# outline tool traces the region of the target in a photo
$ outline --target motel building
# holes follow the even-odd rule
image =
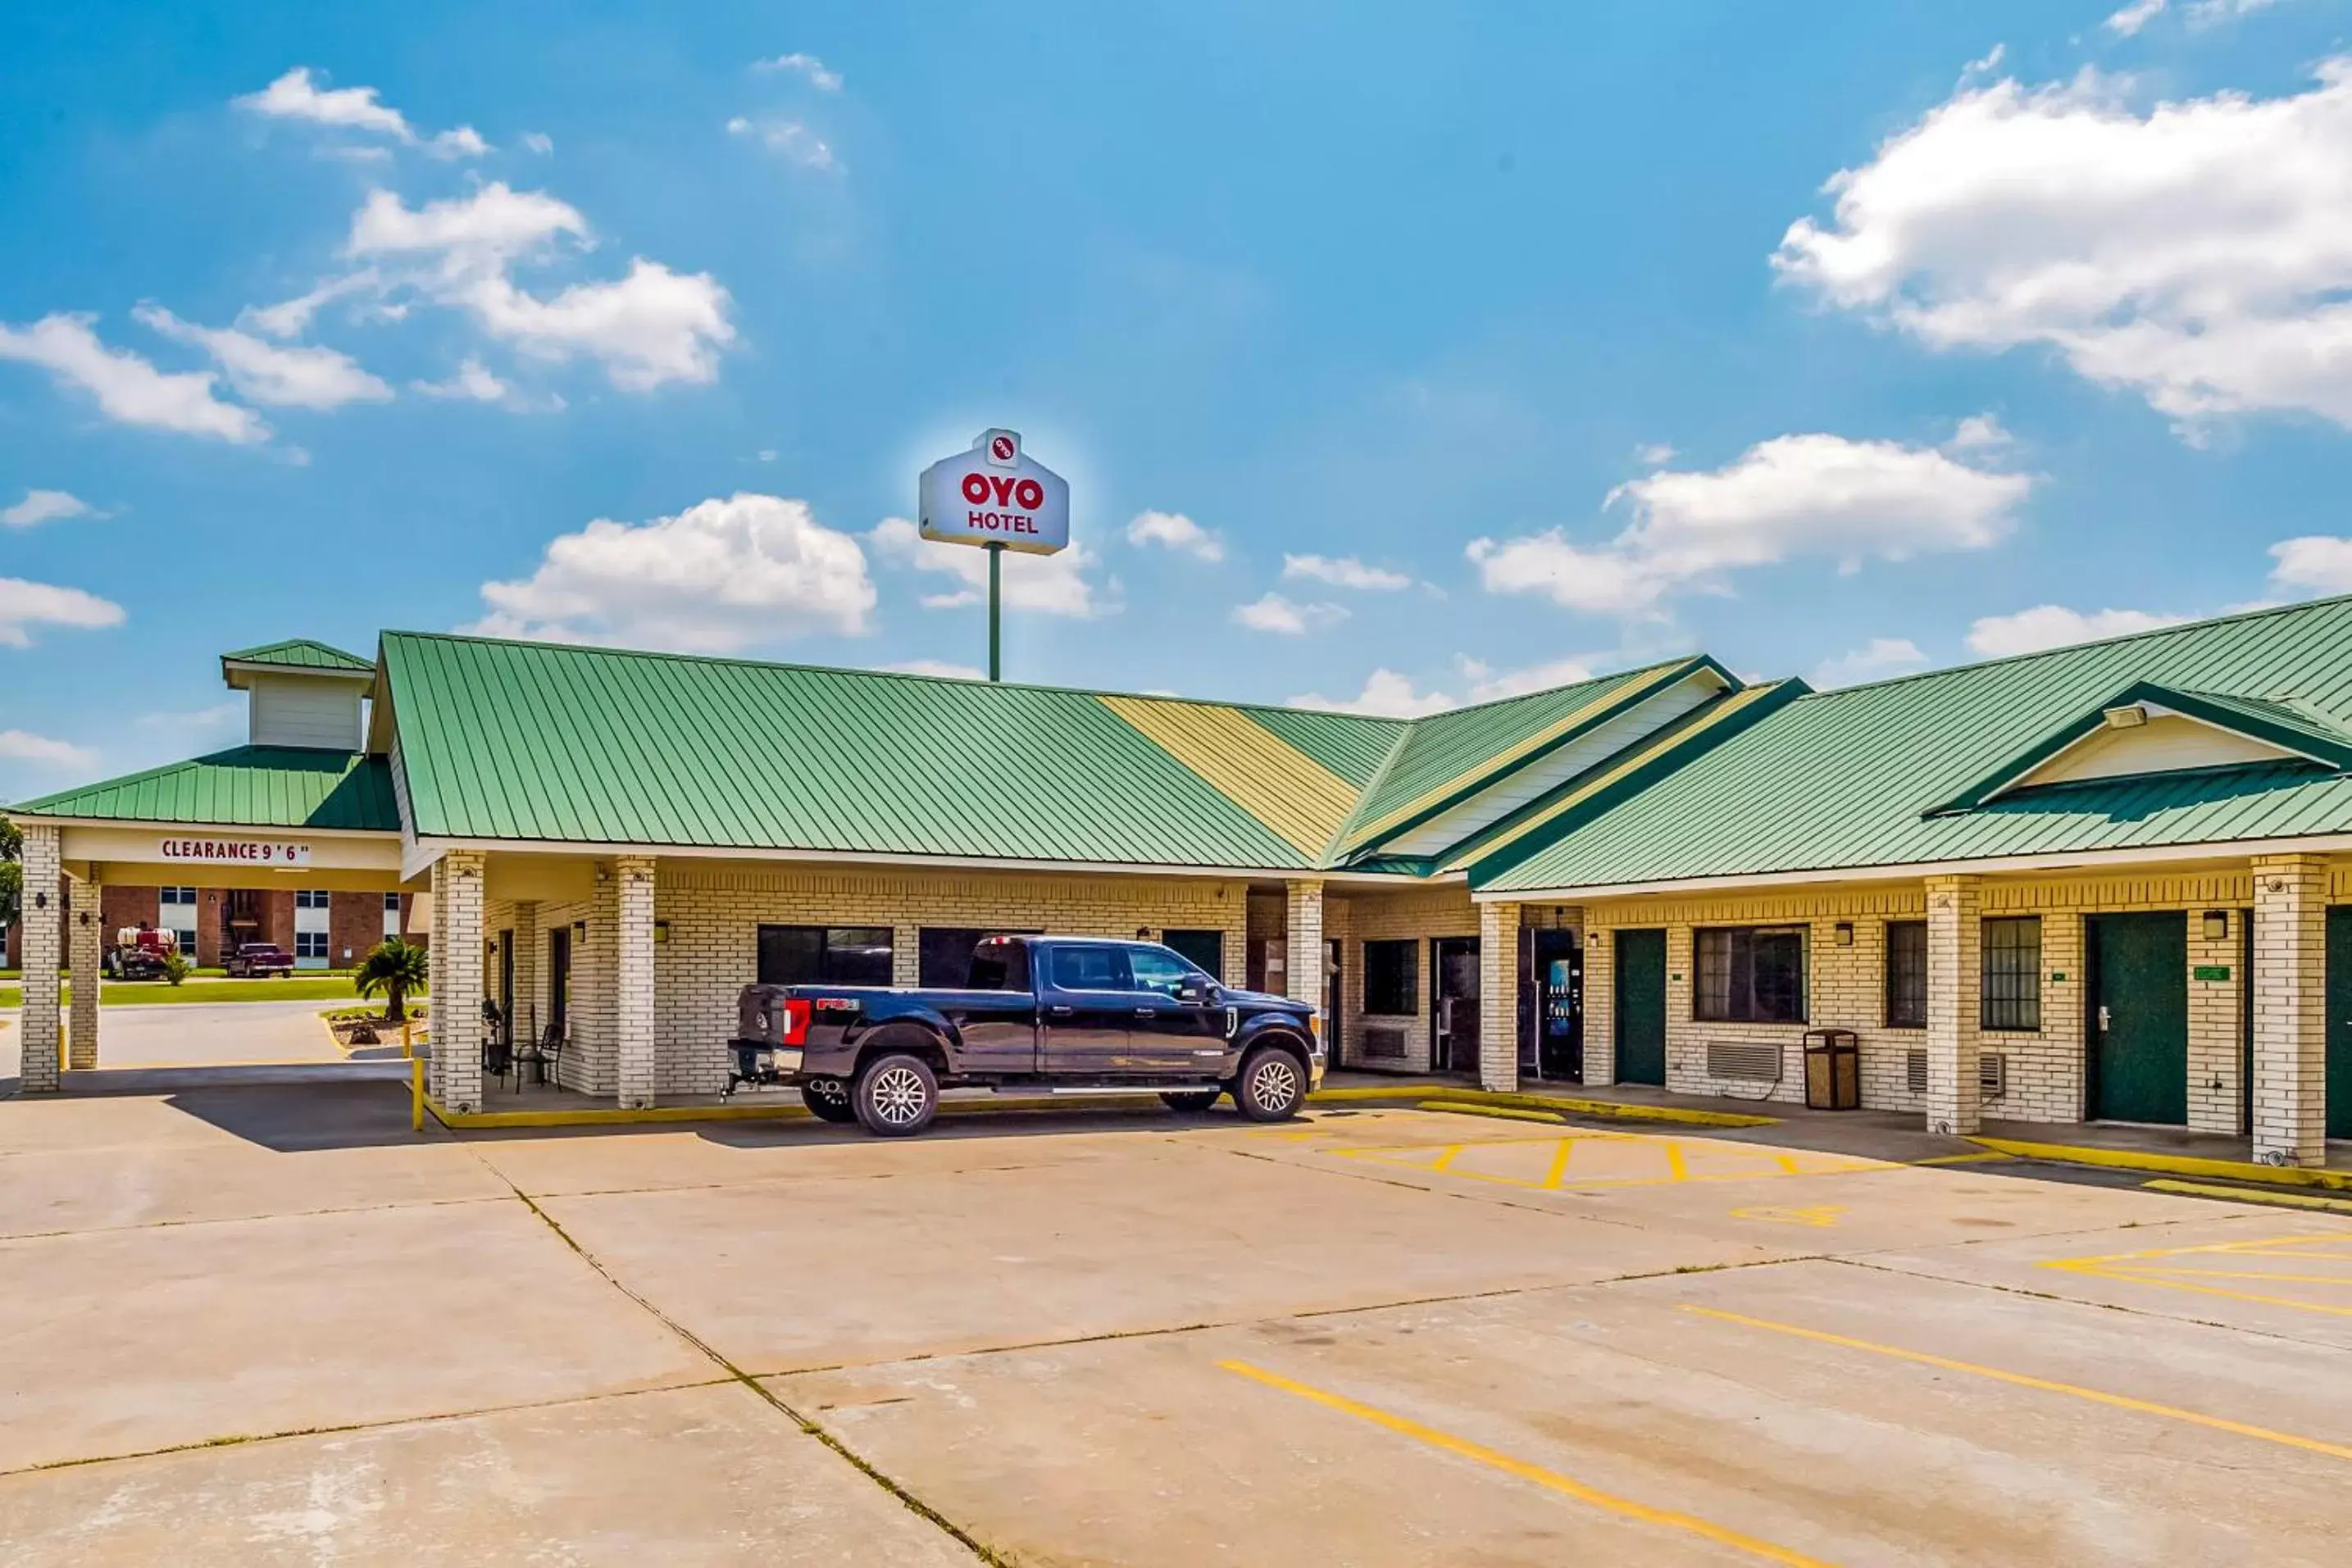
[[[2352,1130],[2352,599],[2325,601],[1831,692],[1742,679],[1699,655],[1414,720],[443,635],[385,632],[372,662],[305,643],[240,651],[223,672],[251,701],[251,744],[8,807],[26,837],[24,1092],[53,1092],[100,1061],[97,986],[107,889],[171,887],[197,894],[406,896],[433,956],[431,1095],[455,1113],[519,1092],[480,1071],[480,999],[499,1000],[516,1039],[561,1038],[559,1082],[533,1103],[695,1104],[722,1089],[738,988],[751,980],[958,984],[974,937],[1002,931],[1136,936],[1166,942],[1225,980],[1317,1002],[1339,1068],[1457,1077],[1501,1091],[1552,1083],[1801,1103],[1808,1042],[1855,1051],[1861,1103],[1966,1135],[1983,1122],[2145,1124],[2247,1139],[2255,1159],[2313,1166]],[[69,970],[78,1001],[62,1030],[58,983]]]

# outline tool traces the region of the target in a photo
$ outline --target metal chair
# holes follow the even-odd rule
[[[536,1068],[539,1082],[543,1085],[558,1082],[560,1079],[560,1063],[566,1043],[563,1024],[551,1022],[541,1034],[537,1041],[518,1053],[518,1090],[520,1086],[520,1068],[527,1064]]]

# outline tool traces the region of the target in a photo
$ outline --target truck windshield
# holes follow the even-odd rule
[[[1013,942],[984,942],[973,950],[967,989],[1001,990],[1028,991],[1031,988],[1028,948],[1023,944]]]

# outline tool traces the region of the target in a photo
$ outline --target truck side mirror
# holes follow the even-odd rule
[[[1211,1004],[1210,988],[1206,981],[1196,977],[1181,980],[1177,990],[1176,998],[1181,1006],[1203,1009]]]

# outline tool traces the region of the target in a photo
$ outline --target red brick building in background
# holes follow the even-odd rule
[[[102,889],[101,912],[109,945],[122,928],[168,927],[194,936],[191,960],[198,967],[218,967],[234,943],[269,943],[299,956],[302,968],[352,968],[386,936],[398,934],[423,945],[427,938],[411,929],[415,894],[332,892],[326,894],[323,954],[314,939],[310,955],[299,953],[299,928],[319,924],[299,916],[294,888],[260,890],[178,889],[168,905],[161,887],[108,886]],[[11,926],[5,931],[4,967],[19,966],[19,928]]]

